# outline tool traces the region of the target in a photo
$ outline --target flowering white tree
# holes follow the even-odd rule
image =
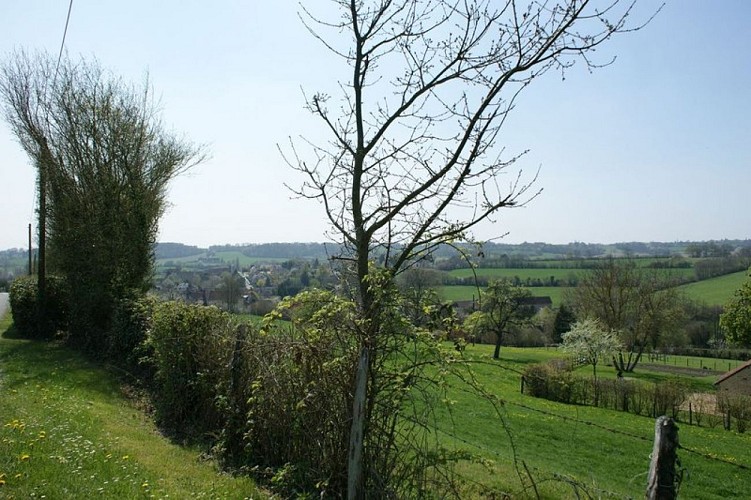
[[[617,332],[605,329],[597,319],[585,319],[574,324],[571,330],[562,335],[562,349],[579,359],[584,359],[588,365],[592,365],[595,384],[597,379],[596,366],[603,357],[610,356],[623,348]]]

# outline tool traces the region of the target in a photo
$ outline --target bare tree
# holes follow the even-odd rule
[[[609,329],[618,331],[624,349],[613,356],[615,366],[621,371],[632,372],[640,360],[643,353],[647,347],[658,348],[662,334],[676,328],[685,320],[682,297],[674,287],[676,283],[670,276],[655,269],[639,268],[632,259],[620,260],[609,258],[600,263],[580,280],[579,285],[570,292],[569,299],[577,312],[577,317],[587,317],[599,320]]]
[[[284,158],[307,179],[295,192],[302,197],[321,202],[332,228],[332,238],[341,241],[356,276],[356,295],[364,322],[360,332],[361,356],[355,383],[349,469],[349,498],[362,497],[365,485],[363,478],[363,442],[368,431],[365,420],[373,401],[367,385],[378,350],[380,308],[369,277],[373,263],[381,265],[392,278],[443,243],[472,238],[469,231],[504,208],[523,205],[540,191],[533,187],[535,178],[508,171],[523,154],[506,153],[501,141],[503,126],[523,88],[549,70],[564,71],[578,61],[592,69],[612,61],[593,62],[589,54],[614,35],[641,28],[627,23],[634,3],[611,0],[605,3],[585,0],[533,1],[443,0],[333,0],[341,14],[331,21],[319,18],[302,5],[302,17],[310,32],[349,67],[348,81],[339,82],[340,96],[335,99],[319,92],[306,99],[308,109],[321,120],[331,137],[326,144],[292,140]]]

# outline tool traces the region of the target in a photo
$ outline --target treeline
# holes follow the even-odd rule
[[[187,257],[195,255],[199,255],[206,252],[208,250],[194,246],[177,243],[167,242],[165,243],[157,243],[155,247],[155,257],[158,259],[165,259]]]
[[[747,270],[751,264],[751,257],[745,256],[728,256],[719,258],[708,258],[699,260],[694,263],[694,268],[697,281],[705,280],[715,277],[742,271]]]
[[[751,240],[724,240],[704,242],[630,242],[607,244],[573,242],[565,244],[533,243],[507,244],[488,242],[478,245],[463,243],[455,245],[442,245],[434,250],[432,257],[437,266],[447,269],[467,267],[467,257],[482,267],[512,267],[517,268],[560,267],[560,259],[572,260],[572,268],[586,266],[587,259],[594,259],[606,256],[672,257],[711,258],[737,256],[751,256]],[[226,245],[214,245],[204,248],[176,243],[159,243],[156,247],[157,258],[175,258],[195,255],[209,251],[238,251],[249,257],[294,259],[299,258],[326,258],[341,253],[340,245],[333,243],[295,243],[269,243]],[[546,263],[558,259],[555,265]]]

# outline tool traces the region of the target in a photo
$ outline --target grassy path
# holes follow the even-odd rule
[[[232,477],[220,473],[212,463],[200,459],[200,451],[175,445],[159,434],[150,420],[123,398],[115,377],[81,358],[78,354],[56,345],[13,338],[10,320],[7,315],[0,323],[0,498],[118,498],[260,498],[264,496],[249,479]]]

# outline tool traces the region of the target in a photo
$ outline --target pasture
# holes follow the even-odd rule
[[[442,286],[437,289],[439,297],[445,301],[462,301],[477,300],[478,296],[478,288],[474,286],[462,285],[454,286]],[[558,307],[561,303],[566,289],[566,287],[546,287],[528,287],[527,289],[531,292],[532,296],[541,297],[548,296],[551,298],[554,307]],[[479,289],[483,290],[484,286]]]
[[[248,267],[260,263],[280,263],[289,260],[284,258],[250,257],[245,255],[239,251],[219,251],[211,254],[205,253],[183,257],[179,257],[158,259],[156,263],[156,267],[164,267],[168,265],[178,265],[186,269],[197,269],[208,266],[216,266],[224,264],[228,265],[234,265],[238,263],[242,267]]]
[[[520,394],[520,374],[526,365],[561,355],[554,349],[526,349],[502,348],[500,361],[490,360],[491,346],[468,346],[465,355],[475,361],[474,371],[478,380],[503,402],[499,416],[489,403],[455,385],[448,393],[454,404],[439,411],[438,425],[440,438],[445,444],[472,451],[493,462],[489,470],[477,465],[467,465],[463,472],[468,475],[468,481],[491,481],[498,490],[509,492],[513,497],[534,496],[535,489],[543,498],[609,497],[616,498],[643,498],[654,432],[654,419],[592,407],[567,405],[534,398]],[[680,490],[680,498],[718,499],[751,497],[751,483],[744,480],[751,465],[751,435],[725,431],[719,426],[713,428],[684,425],[678,431],[682,448],[678,455],[685,470]],[[668,373],[637,368],[635,378],[656,379],[673,376]],[[714,376],[687,378],[693,387],[710,389]],[[612,368],[601,367],[601,377],[616,377]],[[591,367],[581,367],[583,374],[589,373]]]
[[[749,279],[747,270],[739,272],[678,286],[677,289],[691,299],[712,306],[721,306],[728,302],[736,291]],[[490,279],[513,279],[517,277],[524,283],[527,278],[531,280],[539,279],[544,282],[548,281],[552,277],[559,280],[565,279],[575,273],[588,273],[587,269],[566,269],[562,268],[540,269],[475,268],[478,277]],[[437,288],[439,295],[443,300],[452,301],[461,301],[472,300],[473,296],[477,299],[478,291],[476,286],[462,285],[449,285]],[[565,294],[566,287],[534,286],[528,288],[533,296],[550,296],[555,307],[559,306]],[[473,277],[472,269],[457,269],[449,272],[451,276],[461,278]],[[674,276],[683,276],[687,278],[693,275],[693,269],[666,269]]]
[[[564,267],[536,268],[475,268],[474,270],[469,268],[455,269],[447,272],[450,276],[458,278],[472,278],[475,276],[488,279],[512,279],[517,278],[523,283],[527,280],[539,280],[544,283],[548,283],[552,281],[571,281],[576,279],[591,272],[590,269],[581,268]],[[661,269],[657,272],[664,273],[666,276],[683,280],[690,280],[694,278],[694,270],[691,268],[673,268],[671,269]]]
[[[684,285],[677,288],[689,297],[695,300],[706,303],[708,305],[724,305],[731,299],[735,291],[739,289],[749,278],[747,270],[722,276]]]

